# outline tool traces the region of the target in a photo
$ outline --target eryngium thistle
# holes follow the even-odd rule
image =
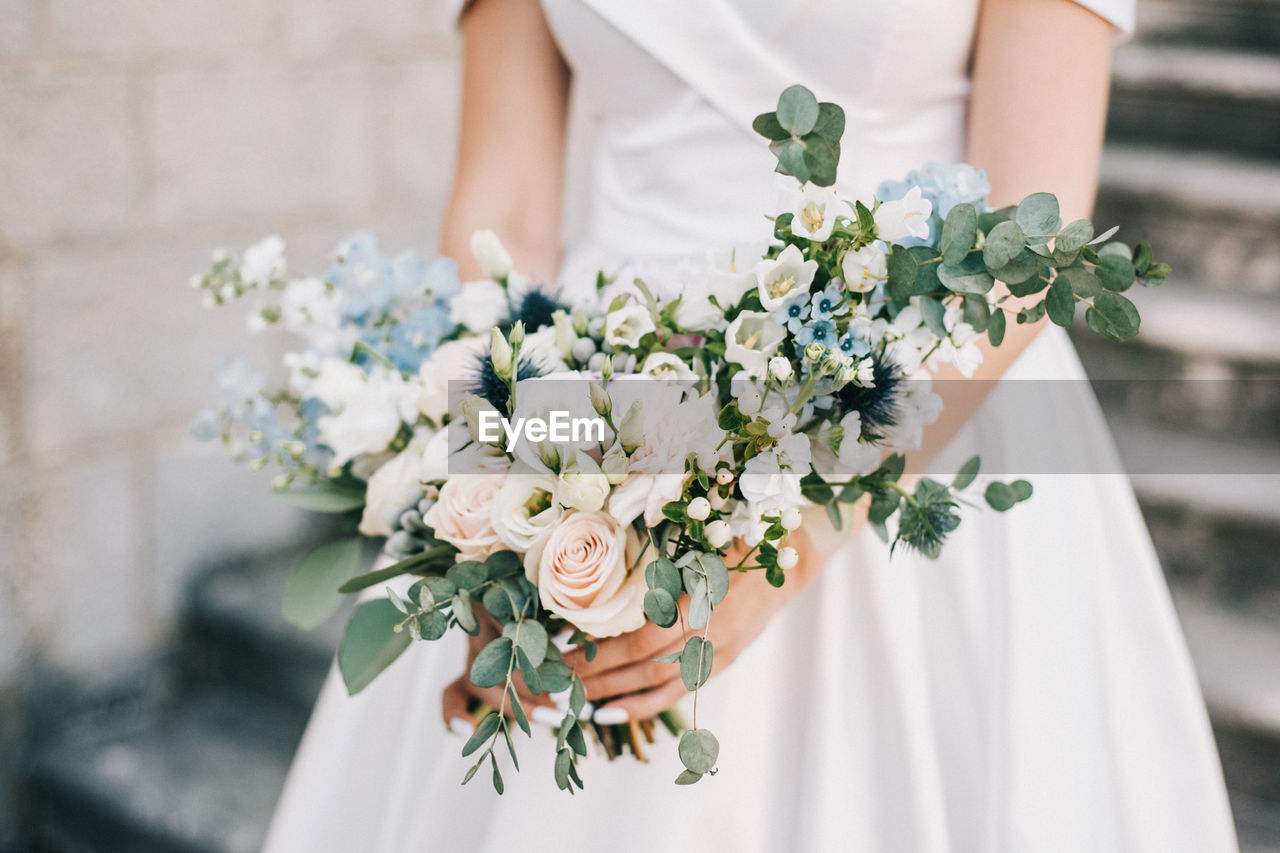
[[[513,307],[511,320],[522,322],[527,333],[532,333],[553,323],[553,313],[557,310],[568,310],[567,306],[560,302],[554,294],[549,294],[535,287],[525,292]]]
[[[476,376],[468,391],[474,393],[487,401],[501,412],[506,412],[509,395],[508,385],[497,373],[490,355],[487,351],[479,359]],[[543,375],[546,370],[540,362],[530,357],[520,356],[515,374],[517,381],[533,378]]]
[[[913,501],[903,500],[899,511],[897,536],[891,548],[891,553],[900,545],[913,549],[932,559],[939,555],[946,536],[960,525],[961,519],[957,511],[957,504],[947,486],[924,477],[918,484]]]
[[[878,353],[872,355],[874,386],[868,387],[848,383],[836,393],[842,414],[855,411],[859,414],[863,425],[875,431],[897,424],[899,395],[904,377],[898,365]]]

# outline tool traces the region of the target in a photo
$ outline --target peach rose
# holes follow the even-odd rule
[[[640,540],[632,527],[621,523],[604,511],[568,512],[556,527],[537,541],[525,556],[526,577],[538,587],[543,606],[594,637],[605,638],[635,630],[644,625],[643,602],[646,586],[642,569],[630,571],[640,552]]]
[[[424,517],[425,523],[434,529],[436,538],[452,544],[459,549],[459,560],[481,560],[503,547],[492,524],[492,506],[505,480],[503,475],[455,475],[447,480],[441,489],[439,498]]]

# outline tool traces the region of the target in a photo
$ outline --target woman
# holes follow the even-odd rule
[[[1236,848],[1214,746],[1190,664],[1145,528],[1123,477],[1037,477],[1035,497],[1011,519],[971,512],[937,562],[888,554],[876,538],[856,532],[831,554],[810,546],[782,595],[745,576],[716,618],[717,672],[700,698],[700,716],[722,741],[720,773],[688,789],[671,785],[679,767],[671,742],[655,750],[653,763],[589,761],[585,791],[571,798],[556,790],[549,773],[553,737],[543,729],[521,746],[524,770],[499,798],[486,785],[461,786],[460,740],[437,722],[461,719],[468,689],[461,654],[415,648],[355,699],[331,676],[295,764],[267,844],[268,850],[553,850],[1228,851]],[[844,107],[848,117],[838,188],[867,199],[877,183],[928,161],[968,161],[988,170],[995,205],[1047,188],[1060,195],[1065,220],[1088,215],[1094,194],[1114,32],[1131,24],[1130,0],[801,0],[476,0],[460,19],[465,46],[461,154],[442,247],[468,270],[467,239],[480,226],[497,230],[523,270],[572,290],[628,257],[700,255],[709,246],[758,234],[775,198],[770,155],[749,122],[797,81]],[[672,639],[653,625],[602,643],[596,661],[581,664],[590,697],[618,698],[596,712],[613,720],[651,715],[685,696],[672,668],[650,663]],[[978,377],[1081,378],[1082,371],[1061,329],[1013,328],[1004,346],[988,352]],[[592,200],[562,258],[560,250],[565,125],[571,81],[592,128]],[[1010,426],[955,398],[923,450],[999,452]],[[1095,401],[1084,397],[1081,442],[1109,447]]]

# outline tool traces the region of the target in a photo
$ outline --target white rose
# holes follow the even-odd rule
[[[606,342],[615,347],[636,348],[645,334],[654,332],[656,327],[648,309],[643,305],[630,304],[610,313],[606,316],[604,335]]]
[[[872,291],[879,283],[887,279],[887,255],[872,244],[856,251],[846,253],[842,261],[842,271],[846,286],[850,291],[863,293]]]
[[[742,311],[726,329],[726,350],[725,357],[728,361],[741,365],[748,376],[761,377],[766,373],[768,361],[776,352],[785,336],[785,328],[773,320],[769,313],[762,312]]]
[[[455,475],[446,481],[436,502],[424,517],[424,522],[434,530],[436,538],[454,545],[459,551],[458,560],[480,560],[503,548],[492,522],[493,505],[506,479],[502,475],[476,474],[472,475]]]
[[[830,238],[838,216],[851,217],[853,213],[847,204],[839,199],[834,189],[820,187],[807,183],[802,185],[791,194],[788,207],[793,216],[790,228],[795,235],[817,242],[824,242]]]
[[[451,323],[459,324],[476,333],[484,333],[507,317],[508,309],[507,295],[505,289],[493,280],[481,279],[464,284],[450,302],[449,307]]]
[[[499,538],[508,548],[521,553],[527,552],[538,539],[548,533],[561,520],[564,510],[554,498],[555,481],[552,476],[525,471],[511,473],[493,503],[492,524]]]
[[[321,440],[334,451],[333,466],[338,467],[360,455],[382,453],[399,432],[402,423],[416,422],[421,389],[415,380],[406,380],[397,372],[379,368],[366,376],[358,387],[344,384],[340,393],[332,394],[329,399],[321,398],[329,406],[341,405],[340,411],[320,418],[318,425]]]
[[[929,219],[933,210],[931,201],[922,197],[922,189],[916,186],[911,188],[903,199],[884,203],[877,207],[873,215],[878,238],[888,243],[911,237],[923,238],[929,235]]]
[[[640,539],[631,526],[622,524],[605,512],[570,512],[528,551],[524,561],[527,579],[538,587],[541,605],[593,637],[606,638],[638,629],[644,624],[643,599],[646,589],[643,570],[628,571],[640,552]]]
[[[780,254],[778,258],[773,260],[761,260],[756,266],[759,297],[762,305],[767,312],[777,311],[790,295],[798,291],[807,291],[813,281],[818,265],[816,260],[805,260],[799,249],[793,245],[788,245]]]
[[[558,502],[567,508],[589,511],[599,510],[603,507],[610,490],[608,479],[597,462],[580,449],[569,460],[556,479],[555,495]]]
[[[494,280],[504,280],[510,275],[512,267],[512,258],[493,231],[487,229],[474,232],[471,238],[470,247],[473,256],[480,266],[484,274]]]

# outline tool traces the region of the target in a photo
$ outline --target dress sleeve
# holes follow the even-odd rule
[[[1136,0],[1073,0],[1079,5],[1088,9],[1111,23],[1121,37],[1126,38],[1132,35],[1134,29]]]

